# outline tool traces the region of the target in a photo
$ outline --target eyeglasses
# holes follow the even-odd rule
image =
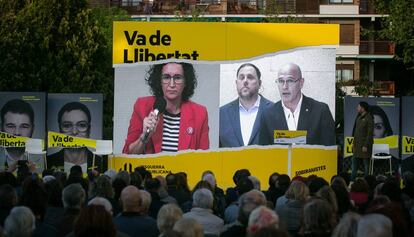
[[[286,82],[288,86],[292,86],[293,85],[298,81],[301,79],[299,78],[295,80],[291,79],[286,80],[280,79],[276,79],[275,82],[280,85],[283,86]]]
[[[74,124],[70,122],[65,122],[61,123],[61,130],[64,132],[68,132],[72,131],[75,126],[77,130],[77,131],[81,132],[85,132],[89,129],[90,125],[89,123],[85,121],[80,121],[82,122],[76,122],[78,123]]]
[[[179,74],[172,76],[167,74],[163,74],[161,77],[161,80],[163,84],[169,84],[171,81],[172,79],[175,84],[180,84],[184,83],[185,78],[184,77],[183,75],[179,75]]]

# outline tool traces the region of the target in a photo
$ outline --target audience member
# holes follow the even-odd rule
[[[264,206],[259,206],[250,213],[247,230],[250,236],[262,228],[268,227],[277,229],[278,227],[279,229],[279,218],[277,214],[272,210]]]
[[[200,224],[195,220],[191,218],[182,218],[176,222],[173,228],[173,230],[178,232],[181,236],[182,237],[204,237],[204,234],[202,225]]]
[[[326,237],[330,236],[335,226],[335,216],[333,212],[332,208],[328,202],[322,199],[314,198],[304,205],[304,216],[303,221],[304,219],[303,226],[304,236],[321,237]]]
[[[176,204],[170,204],[172,203],[162,206],[158,213],[157,220],[157,225],[161,236],[165,236],[164,233],[172,230],[174,225],[177,221],[181,219],[183,214],[181,210]]]
[[[33,232],[35,228],[35,218],[31,210],[28,208],[24,206],[17,206],[19,207],[14,207],[11,211],[9,216],[6,218],[4,228],[5,235],[8,237],[31,237]]]
[[[2,184],[0,187],[0,226],[4,226],[4,222],[7,217],[14,206],[16,206],[17,202],[17,195],[15,189],[11,185],[7,184]]]
[[[159,232],[157,228],[157,224],[155,220],[150,217],[146,215],[143,205],[142,193],[134,186],[130,185],[122,190],[120,199],[122,206],[122,213],[115,218],[114,222],[118,230],[122,232],[127,234],[132,237],[136,236],[149,237],[154,237],[158,236]]]
[[[356,237],[357,233],[358,223],[362,217],[358,214],[353,212],[348,212],[343,215],[343,216],[338,224],[335,228],[333,232],[332,237]]]
[[[213,214],[212,213],[213,202],[214,200],[212,192],[208,189],[202,188],[195,191],[193,195],[193,207],[190,212],[185,213],[183,216],[185,218],[190,218],[194,219],[200,223],[203,227],[205,233],[219,235],[223,228],[224,223],[222,219]]]
[[[379,214],[369,214],[362,217],[358,224],[357,232],[356,237],[389,237],[393,236],[392,234],[392,224],[391,220],[387,217],[383,215]]]

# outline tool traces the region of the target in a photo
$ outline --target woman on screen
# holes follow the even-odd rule
[[[376,138],[382,138],[393,135],[393,132],[388,118],[386,114],[382,108],[378,106],[374,105],[370,107],[370,111],[373,117],[374,121],[374,126],[373,137]]]
[[[197,80],[193,66],[188,63],[165,63],[151,66],[147,74],[146,80],[149,86],[153,96],[138,98],[134,105],[127,136],[122,153],[131,154],[148,154],[157,153],[162,151],[175,152],[179,150],[194,149],[209,149],[209,138],[208,115],[205,107],[191,101],[190,99],[197,84]],[[162,112],[158,115],[154,108]],[[161,102],[164,97],[165,103]]]

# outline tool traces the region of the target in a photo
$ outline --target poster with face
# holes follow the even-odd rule
[[[374,143],[384,143],[389,144],[391,154],[395,157],[399,157],[398,137],[400,133],[399,128],[399,116],[400,102],[399,98],[386,98],[364,97],[352,97],[348,96],[345,98],[344,117],[345,125],[344,123],[345,149],[345,157],[348,157],[352,155],[351,146],[352,131],[358,114],[357,109],[359,102],[364,101],[368,103],[370,112],[374,120],[374,129],[373,131]]]
[[[402,97],[401,106],[402,111],[401,112],[401,130],[402,128],[401,135],[401,145],[402,167],[403,173],[406,171],[414,172],[414,122],[413,124],[414,112],[413,108],[414,101],[414,97],[410,97]]]
[[[47,123],[48,131],[56,132],[71,136],[83,138],[96,139],[102,139],[102,130],[103,100],[102,94],[48,94],[48,110]],[[92,167],[93,160],[94,156],[90,148],[84,147],[76,148],[49,148],[47,151],[47,162],[48,168],[55,168],[68,172],[72,166],[77,165],[82,167],[83,172]],[[95,160],[96,165],[101,167],[101,162]]]
[[[46,94],[42,92],[0,92],[1,124],[1,131],[15,136],[19,136],[40,139],[45,139],[45,124],[46,102]],[[42,155],[26,155],[24,147],[6,147],[2,146],[0,149],[0,170],[1,170],[20,160],[24,160],[28,159],[36,165],[37,171],[42,171],[44,167],[44,161]]]

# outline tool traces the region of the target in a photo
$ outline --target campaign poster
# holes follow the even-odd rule
[[[407,97],[401,97],[401,130],[402,128],[401,135],[401,148],[402,168],[403,172],[408,171],[414,172],[414,122],[413,124],[414,112],[413,107],[414,101],[414,97]]]
[[[102,139],[103,121],[103,94],[78,94],[50,93],[48,97],[47,130],[59,133],[69,136],[97,140]],[[56,169],[69,172],[71,167],[75,165],[81,166],[83,173],[93,168],[100,170],[106,167],[101,157],[94,157],[93,153],[94,149],[91,147],[75,147],[71,148],[53,147],[47,148],[47,165],[49,169]]]
[[[1,124],[1,132],[23,137],[41,139],[45,140],[45,131],[46,97],[46,93],[42,92],[0,92]],[[19,160],[24,160],[28,159],[35,164],[37,172],[41,172],[44,167],[44,159],[42,155],[27,155],[25,152],[25,147],[6,147],[5,145],[1,145],[0,150],[0,170],[2,170]],[[7,139],[2,139],[2,141],[7,141]]]
[[[307,144],[327,146],[336,151],[334,123],[335,99],[335,51],[339,41],[339,26],[334,24],[327,25],[313,24],[275,24],[184,22],[114,22],[113,33],[113,66],[115,71],[114,94],[114,163],[123,158],[134,158],[134,166],[141,164],[158,170],[150,170],[155,176],[169,169],[166,164],[185,155],[190,160],[186,166],[178,164],[193,182],[201,176],[188,165],[202,157],[209,157],[212,167],[216,167],[218,183],[229,178],[222,159],[227,152],[238,151],[238,158],[246,157],[245,169],[254,168],[255,159],[250,159],[255,150],[265,149],[270,152],[275,151],[273,132],[279,130],[307,131]],[[165,100],[166,110],[158,114],[161,97]],[[262,102],[269,107],[270,113],[264,113]],[[333,151],[329,156],[330,161],[337,161]],[[285,114],[280,101],[291,111]],[[250,98],[248,102],[239,100],[243,95]],[[286,167],[274,171],[283,172],[291,169]],[[261,178],[270,175],[258,171]],[[267,132],[266,136],[260,136],[262,130]],[[310,150],[321,146],[309,146]],[[278,121],[266,123],[274,118]],[[268,121],[261,123],[265,116]],[[329,172],[337,172],[329,167]],[[293,167],[289,161],[287,167]],[[278,107],[271,111],[273,105]]]
[[[335,49],[319,48],[298,49],[269,56],[263,56],[253,60],[231,63],[222,63],[220,69],[220,147],[235,147],[249,145],[273,145],[273,130],[298,130],[307,131],[306,143],[313,145],[323,145],[328,146],[335,145],[335,131],[334,127],[335,107]],[[241,101],[250,101],[254,95],[260,95],[253,98],[261,97],[257,104],[258,111],[254,120],[244,120],[243,117],[251,116],[246,107],[242,106]],[[286,116],[285,105],[291,105],[287,112],[292,108],[293,113],[289,112],[288,116],[296,117],[290,125]],[[259,141],[259,135],[262,126],[266,128],[268,136]],[[245,137],[243,126],[252,132]],[[261,121],[260,117],[265,113],[265,119]],[[249,123],[254,125],[249,127]]]
[[[354,97],[348,96],[345,97],[344,116],[344,158],[350,158],[353,154],[352,150],[353,140],[353,129],[358,114],[357,111],[357,105],[362,101],[366,102],[370,105],[369,111],[373,117],[374,121],[374,129],[373,131],[374,143],[381,144],[389,144],[390,152],[393,157],[393,167],[397,168],[399,153],[399,142],[400,128],[399,124],[400,118],[399,119],[400,109],[400,98],[363,97]],[[384,171],[388,168],[388,163],[386,164],[380,161],[375,163],[375,170]]]

